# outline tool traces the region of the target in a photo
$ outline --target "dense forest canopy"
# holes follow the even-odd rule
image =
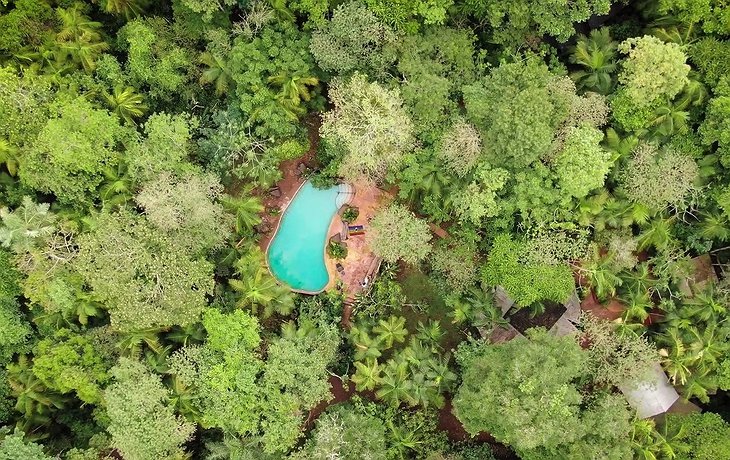
[[[730,4],[719,0],[0,0],[0,460],[316,459],[539,460],[728,460],[730,456],[730,245]],[[340,281],[315,296],[294,292],[268,270],[267,245],[290,197],[281,193],[286,183],[298,186],[307,179],[319,189],[354,183],[354,193],[388,196],[373,213],[344,206],[338,217],[374,261],[354,291]],[[629,396],[663,374],[680,399],[646,417]],[[325,257],[341,275],[359,263],[346,241],[330,240]]]

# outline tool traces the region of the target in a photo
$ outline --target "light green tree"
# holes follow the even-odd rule
[[[340,74],[345,74],[355,70],[359,70],[370,74],[375,77],[384,72],[389,60],[385,54],[383,48],[394,40],[395,36],[391,30],[380,22],[374,13],[359,1],[351,1],[337,7],[333,12],[331,19],[325,22],[313,32],[310,44],[310,49],[318,64],[325,71]]]
[[[112,437],[112,444],[126,459],[172,459],[183,454],[183,444],[190,439],[194,431],[194,426],[175,414],[170,404],[170,392],[162,383],[160,377],[151,373],[142,363],[122,357],[112,371],[115,381],[105,391],[106,410],[109,421],[108,431]]]
[[[187,249],[190,253],[201,254],[220,246],[230,233],[231,222],[222,205],[218,201],[222,194],[223,188],[215,176],[208,174],[191,173],[181,177],[175,177],[169,173],[161,173],[158,177],[144,184],[134,200],[143,208],[148,221]]]
[[[568,194],[576,198],[583,198],[591,191],[603,186],[606,177],[612,166],[612,155],[599,144],[604,138],[602,131],[585,125],[578,128],[572,128],[567,131],[561,151],[557,154],[555,169],[558,179],[558,185]]]
[[[653,36],[646,35],[639,38],[628,39],[620,44],[617,49],[628,56],[623,64],[623,68],[619,76],[619,82],[625,86],[628,96],[637,107],[650,105],[661,98],[670,100],[680,93],[689,81],[687,77],[691,67],[686,64],[686,56],[679,45],[672,43],[665,43]]]
[[[197,321],[206,304],[206,297],[213,289],[212,265],[207,261],[193,256],[177,241],[154,227],[144,217],[133,215],[128,210],[113,214],[102,214],[97,217],[94,231],[78,238],[79,253],[72,263],[110,312],[112,327],[124,331],[189,324]]]
[[[404,154],[414,146],[413,130],[409,116],[403,107],[398,91],[386,89],[379,84],[368,82],[364,75],[357,73],[347,80],[338,80],[330,87],[329,96],[334,108],[324,114],[320,133],[328,141],[342,144],[345,152],[338,172],[344,177],[353,181],[362,178],[377,181],[382,180],[387,172],[400,165]]]
[[[374,253],[388,261],[394,263],[400,259],[408,263],[414,264],[425,258],[431,248],[429,242],[431,238],[430,231],[427,223],[419,219],[406,208],[400,205],[392,205],[380,211],[372,220],[370,230],[367,236],[369,244]]]
[[[122,143],[130,138],[130,131],[120,125],[118,119],[106,111],[95,108],[84,97],[63,101],[52,118],[44,125],[32,147],[22,156],[19,176],[22,182],[36,190],[53,193],[60,202],[77,207],[81,207],[93,200],[96,190],[104,179],[104,168],[115,163]]]
[[[579,390],[587,374],[587,356],[572,336],[555,337],[543,329],[528,330],[527,339],[522,338],[495,345],[483,343],[460,347],[456,358],[464,370],[461,384],[454,398],[454,412],[469,433],[489,432],[499,440],[513,446],[523,459],[549,459],[572,458],[582,452],[598,458],[625,459],[629,454],[630,413],[621,397],[595,393],[589,403]],[[612,428],[594,435],[588,425],[598,420],[604,420]]]

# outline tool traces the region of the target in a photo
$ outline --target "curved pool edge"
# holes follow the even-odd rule
[[[293,292],[308,295],[316,295],[325,291],[332,281],[332,275],[327,259],[327,241],[329,237],[329,231],[335,218],[339,217],[339,213],[336,211],[329,223],[327,232],[325,233],[324,240],[323,260],[327,273],[327,282],[322,289],[315,291],[310,291],[294,288],[277,277],[270,268],[269,255],[269,250],[271,245],[275,239],[279,230],[284,217],[289,207],[305,184],[309,181],[308,176],[297,188],[291,198],[282,209],[275,229],[271,238],[266,245],[265,256],[266,268],[269,274],[280,283]],[[350,203],[349,199],[345,204]]]

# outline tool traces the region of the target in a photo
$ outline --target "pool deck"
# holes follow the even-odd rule
[[[355,195],[348,205],[359,208],[358,218],[349,225],[362,225],[365,230],[365,234],[351,236],[344,242],[347,246],[348,252],[347,257],[340,262],[344,269],[344,274],[340,275],[336,269],[337,261],[329,257],[325,258],[330,280],[325,289],[333,289],[338,281],[342,281],[344,290],[348,297],[352,297],[363,290],[362,282],[376,257],[371,251],[367,243],[367,233],[369,229],[368,218],[372,217],[378,209],[389,203],[393,199],[391,195],[373,185],[366,182],[354,183]],[[328,238],[341,231],[343,224],[340,218],[336,216],[331,223],[328,232]]]
[[[359,208],[359,217],[350,225],[364,225],[365,234],[350,236],[346,241],[348,252],[347,258],[341,261],[345,273],[341,276],[336,269],[336,261],[325,254],[325,262],[329,276],[329,281],[325,288],[327,290],[335,288],[338,281],[342,281],[344,291],[347,297],[352,297],[363,290],[361,283],[376,258],[367,245],[366,238],[369,227],[368,218],[373,216],[378,208],[392,201],[392,195],[367,182],[354,183],[355,194],[349,205]],[[265,252],[276,231],[283,213],[270,213],[271,210],[283,211],[291,201],[299,188],[307,179],[305,175],[300,174],[302,163],[306,164],[311,161],[311,155],[283,162],[280,166],[284,178],[276,184],[278,188],[278,196],[267,193],[262,197],[266,210],[262,217],[263,221],[260,230],[259,247]],[[343,223],[337,214],[330,224],[327,235],[327,239],[341,231]]]

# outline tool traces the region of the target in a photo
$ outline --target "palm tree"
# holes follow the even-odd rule
[[[102,0],[103,8],[107,13],[122,16],[126,19],[131,19],[143,13],[143,8],[146,1],[142,0]]]
[[[367,358],[365,362],[359,361],[355,362],[356,371],[351,380],[355,383],[357,391],[364,391],[375,390],[380,381],[381,370],[380,366],[375,358]]]
[[[438,384],[432,380],[428,379],[427,375],[422,372],[414,372],[409,380],[409,405],[420,405],[426,408],[432,403],[437,407],[443,407],[444,402],[444,398],[438,391]]]
[[[216,54],[205,52],[200,55],[199,62],[206,66],[199,80],[201,85],[214,84],[216,94],[221,96],[227,93],[233,81],[232,76],[225,60]]]
[[[385,320],[380,320],[377,325],[372,330],[377,334],[379,339],[384,342],[386,348],[391,348],[395,342],[401,343],[404,342],[408,332],[405,326],[405,318],[403,317],[390,316],[387,321]]]
[[[691,105],[694,106],[700,106],[704,103],[708,96],[708,92],[706,87],[699,79],[697,73],[693,70],[691,70],[688,76],[689,80],[680,94],[679,98],[676,100],[676,104],[683,109]]]
[[[594,246],[590,257],[582,262],[579,268],[580,273],[587,275],[589,288],[592,289],[598,299],[602,301],[607,299],[616,295],[617,287],[622,286],[623,280],[616,273],[613,263],[613,255],[609,253],[605,256],[601,256],[598,246]]]
[[[711,325],[716,323],[726,316],[727,310],[727,306],[722,302],[715,298],[714,288],[711,285],[708,289],[696,294],[692,297],[684,301],[682,310],[686,310],[689,316],[693,318],[695,323],[699,320]]]
[[[121,339],[117,344],[117,348],[119,348],[125,356],[137,357],[141,356],[143,347],[145,346],[155,353],[162,353],[164,348],[159,340],[159,333],[164,330],[162,328],[149,328],[124,332],[120,333]]]
[[[115,166],[108,166],[103,170],[104,180],[101,185],[99,190],[103,205],[112,207],[123,206],[133,198],[133,188],[132,181],[128,174],[128,170],[126,162],[120,160]]]
[[[428,161],[420,162],[410,167],[415,169],[415,182],[408,195],[408,199],[413,203],[422,201],[424,197],[433,196],[441,196],[449,182],[449,177],[444,172],[444,168],[439,165],[432,157]]]
[[[440,393],[450,390],[452,386],[458,379],[457,375],[449,369],[448,363],[448,359],[444,359],[440,357],[429,359],[428,362],[429,368],[426,374],[428,378],[435,382],[438,387],[439,394]]]
[[[349,337],[352,342],[355,349],[354,360],[359,361],[381,357],[381,342],[379,337],[372,338],[366,329],[355,326],[350,330]]]
[[[90,42],[83,40],[59,43],[59,48],[62,53],[62,61],[70,58],[73,63],[82,67],[87,73],[91,73],[96,67],[96,59],[105,51],[110,47],[106,42]]]
[[[438,348],[440,340],[444,335],[438,320],[429,319],[427,323],[425,324],[419,321],[417,327],[417,338],[426,343],[433,348]]]
[[[260,213],[264,212],[264,207],[259,197],[247,195],[237,198],[229,196],[224,196],[220,201],[224,208],[235,215],[235,229],[237,234],[242,235],[250,233],[256,225],[258,225],[261,221]]]
[[[612,40],[608,27],[592,30],[589,37],[579,35],[577,43],[573,48],[570,58],[571,62],[582,66],[583,70],[572,72],[571,76],[580,89],[588,89],[605,95],[610,93],[614,83],[611,75],[617,70],[616,57],[617,43]]]
[[[67,9],[57,7],[56,11],[62,23],[61,30],[57,33],[56,38],[61,42],[74,42],[79,41],[94,42],[101,41],[102,37],[99,31],[103,26],[102,22],[93,21],[81,12],[77,5]]]
[[[659,250],[665,249],[669,247],[673,240],[672,231],[674,217],[666,218],[659,216],[650,222],[648,226],[642,227],[641,232],[637,238],[638,245],[639,249],[646,249],[652,246]]]
[[[613,159],[615,161],[621,158],[625,158],[631,155],[638,144],[639,140],[636,136],[630,135],[622,139],[613,128],[608,128],[606,131],[606,136],[604,145],[607,150],[612,153]]]
[[[699,231],[699,235],[706,239],[717,240],[723,242],[730,240],[730,223],[723,213],[711,212],[702,212],[700,221],[697,225]]]
[[[195,402],[195,396],[192,388],[184,382],[181,378],[176,375],[172,375],[170,379],[170,391],[171,389],[170,403],[176,412],[181,414],[190,420],[197,420],[201,414],[197,408]]]
[[[680,431],[669,433],[666,423],[660,433],[657,429],[654,420],[650,419],[636,419],[633,424],[631,436],[631,443],[635,460],[644,460],[675,459],[678,453],[687,452],[687,446],[680,441],[683,435],[681,428]]]
[[[655,276],[651,272],[650,265],[646,262],[642,262],[637,265],[634,270],[625,272],[623,272],[622,277],[623,282],[631,293],[644,294],[651,295],[655,290],[658,283]]]
[[[21,355],[16,363],[9,364],[7,367],[7,378],[12,394],[16,399],[15,409],[22,414],[24,418],[29,419],[39,418],[42,420],[47,418],[50,414],[56,410],[63,409],[66,403],[66,398],[62,395],[48,389],[36,376],[32,371],[32,365],[31,361],[27,356]]]
[[[650,121],[648,126],[653,137],[658,138],[668,138],[675,134],[681,134],[687,132],[688,128],[689,112],[682,109],[679,105],[675,105],[668,102],[654,109],[653,119]]]
[[[276,99],[291,119],[295,121],[307,112],[301,105],[302,101],[308,102],[313,97],[309,87],[315,87],[319,85],[319,81],[316,77],[294,76],[287,73],[283,73],[278,75],[269,77],[268,80],[269,84],[281,88],[276,96]]]
[[[657,341],[665,346],[659,349],[659,353],[662,358],[661,363],[673,384],[681,385],[685,385],[692,372],[691,368],[694,361],[683,341],[681,331],[674,327],[666,330],[657,337]]]
[[[0,138],[0,163],[4,164],[9,174],[14,177],[17,175],[19,163],[18,155],[18,149],[10,144],[6,139]]]
[[[144,99],[142,95],[136,93],[134,88],[128,86],[118,85],[114,89],[112,94],[105,93],[104,96],[107,104],[114,113],[127,123],[131,124],[135,124],[134,119],[142,117],[148,108],[144,103]]]
[[[289,289],[281,284],[263,267],[253,265],[248,261],[249,257],[244,257],[237,262],[237,269],[240,279],[228,279],[230,286],[241,295],[237,303],[239,308],[251,307],[252,313],[256,314],[259,306],[264,307],[263,316],[270,317],[274,312],[286,315],[291,313],[294,308],[294,299]],[[242,265],[241,260],[247,260]]]
[[[408,378],[408,365],[407,361],[391,359],[387,364],[382,378],[380,384],[380,388],[376,391],[376,396],[394,407],[398,407],[403,401],[411,404],[415,403],[411,395],[411,383]]]
[[[0,229],[0,244],[19,254],[28,252],[43,242],[55,232],[56,216],[49,211],[50,205],[46,203],[37,204],[28,196],[23,198],[21,206],[11,212],[6,208],[0,208],[0,219],[3,225]]]
[[[82,13],[78,7],[74,6],[68,9],[60,8],[56,10],[62,22],[62,26],[56,37],[60,53],[54,57],[59,61],[64,61],[69,57],[76,64],[81,66],[87,72],[94,71],[96,58],[109,48],[108,44],[104,42],[99,31],[103,25],[99,22],[93,21]]]
[[[625,322],[635,318],[642,323],[648,319],[650,310],[654,307],[646,292],[638,292],[634,291],[629,295],[628,299],[622,299],[626,305],[625,309],[622,316]]]
[[[186,346],[190,344],[198,344],[204,341],[206,332],[201,323],[197,322],[183,326],[175,326],[170,332],[165,335],[165,339]]]

